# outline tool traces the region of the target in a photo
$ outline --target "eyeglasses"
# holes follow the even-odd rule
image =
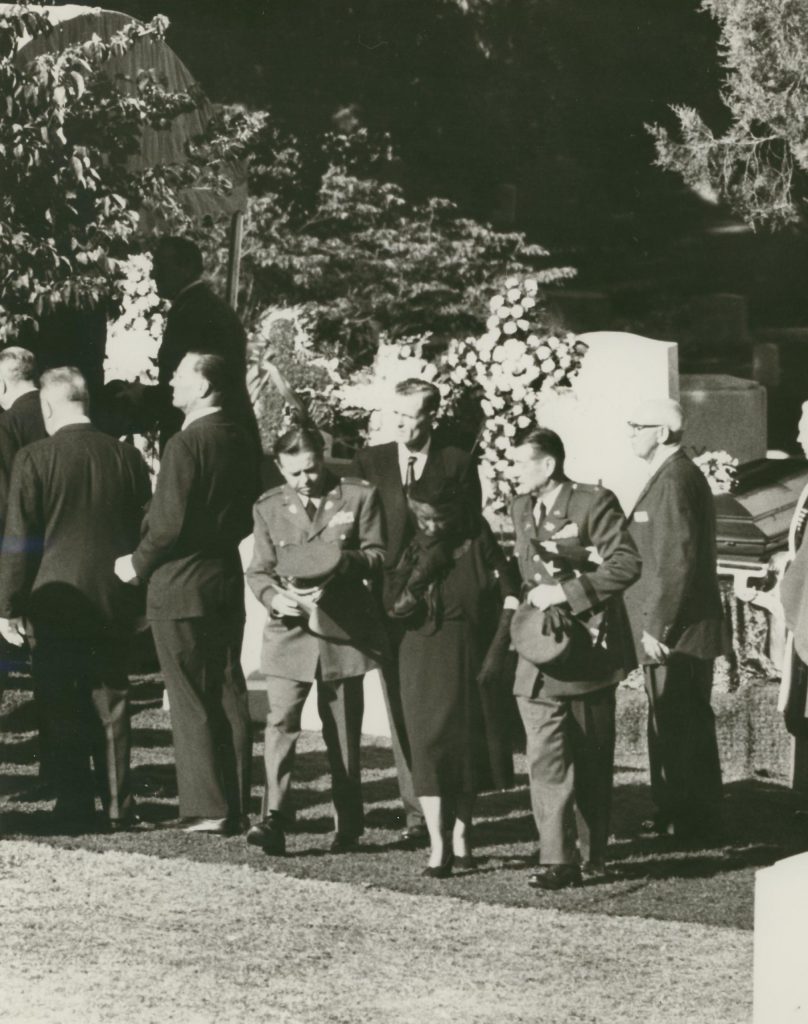
[[[631,433],[636,433],[646,429],[656,429],[661,425],[657,424],[642,424],[631,422],[627,423],[628,428]]]

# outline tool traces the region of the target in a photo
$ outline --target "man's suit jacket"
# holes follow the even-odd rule
[[[789,564],[780,583],[780,596],[784,611],[786,625],[793,635],[794,649],[802,662],[808,665],[808,543],[805,538],[808,534],[808,486],[806,486],[800,496],[793,515],[789,535]]]
[[[571,612],[585,624],[592,641],[591,650],[582,661],[580,675],[574,679],[557,679],[550,668],[546,673],[521,656],[518,661],[514,689],[517,696],[573,697],[617,684],[636,664],[621,594],[640,576],[640,557],[628,532],[625,519],[615,495],[605,488],[565,480],[548,514],[538,526],[534,516],[534,499],[530,494],[517,495],[512,504],[516,554],[525,592],[542,583],[562,585]]]
[[[405,548],[415,532],[402,482],[398,458],[398,444],[391,442],[366,448],[357,452],[350,473],[367,481],[378,489],[384,515],[387,545],[385,568],[390,569],[397,565]],[[456,481],[467,488],[469,506],[476,511],[481,511],[482,501],[478,473],[470,455],[458,447],[437,445],[433,439],[422,474]]]
[[[237,314],[229,304],[217,296],[206,283],[200,281],[191,286],[174,300],[166,317],[163,339],[157,356],[158,382],[153,393],[153,412],[159,421],[161,446],[165,446],[169,438],[180,429],[184,415],[173,407],[170,384],[173,374],[188,351],[220,355],[227,364],[233,380],[233,392],[226,399],[226,409],[254,440],[258,440],[258,430],[246,387],[246,334]]]
[[[384,527],[377,490],[361,480],[346,478],[340,480],[329,474],[324,495],[314,518],[310,521],[297,492],[286,484],[270,490],[256,502],[254,510],[254,554],[246,575],[251,588],[270,613],[264,632],[262,660],[266,673],[300,681],[313,680],[319,663],[322,678],[332,680],[360,675],[377,666],[386,654],[386,637],[380,614],[365,583],[380,574],[384,559]],[[335,578],[327,583],[324,604],[332,618],[355,643],[335,643],[312,634],[299,620],[278,619],[271,614],[272,600],[282,586],[276,571],[279,550],[287,546],[308,544],[315,541],[337,544],[343,551],[343,563]]]
[[[150,491],[148,470],[138,450],[113,438],[87,423],[67,425],[50,437],[21,448],[14,461],[4,539],[0,559],[0,615],[7,618],[23,615],[32,619],[36,630],[67,636],[108,635],[129,629],[133,607],[131,588],[121,583],[114,574],[115,559],[133,549]]]
[[[673,650],[704,659],[711,659],[725,651],[727,640],[717,575],[715,507],[710,489],[704,476],[683,451],[677,449],[654,473],[641,493],[629,518],[629,530],[641,555],[643,564],[641,578],[626,592],[625,601],[631,624],[638,658],[645,664],[650,661],[641,644],[643,630]]]
[[[155,493],[143,524],[143,535],[132,559],[137,577],[148,582],[147,615],[151,620],[175,620],[215,615],[244,616],[243,574],[237,545],[250,533],[252,504],[258,491],[258,463],[246,432],[220,410],[197,419],[169,440],[162,458]]]
[[[7,411],[0,418],[0,539],[4,528],[5,511],[7,506],[12,467],[15,455],[23,447],[35,441],[47,437],[38,391],[34,390],[19,396]]]

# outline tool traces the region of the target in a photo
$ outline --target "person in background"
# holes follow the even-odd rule
[[[48,437],[21,448],[14,460],[0,563],[0,631],[9,643],[19,644],[30,622],[32,671],[47,727],[56,799],[54,818],[58,830],[76,832],[95,829],[95,793],[100,795],[106,827],[116,831],[137,824],[129,770],[130,736],[126,659],[136,611],[129,591],[114,577],[115,560],[136,543],[143,511],[150,494],[149,471],[137,450],[97,430],[87,418],[88,394],[85,380],[76,368],[64,367],[43,373],[40,396]]]
[[[408,379],[396,385],[392,399],[392,417],[396,439],[388,443],[370,446],[356,453],[350,472],[378,488],[385,520],[387,544],[383,598],[384,607],[393,608],[400,597],[405,612],[413,606],[445,559],[441,546],[421,549],[421,567],[413,565],[407,579],[397,572],[403,552],[416,532],[416,525],[407,505],[407,491],[414,482],[422,478],[451,481],[464,488],[469,509],[480,511],[482,502],[478,474],[471,455],[456,446],[440,444],[433,434],[440,405],[440,392],[434,384],[420,379]],[[406,826],[401,835],[402,843],[411,846],[424,846],[429,839],[422,812],[412,784],[410,748],[401,702],[396,650],[402,634],[401,624],[388,618],[388,630],[393,656],[382,682],[400,793],[406,816]],[[404,593],[409,581],[410,595]]]
[[[251,736],[246,685],[240,662],[245,615],[243,575],[238,544],[250,532],[252,504],[258,491],[258,465],[254,446],[246,431],[222,409],[222,399],[231,386],[228,364],[221,356],[190,351],[182,358],[172,377],[173,404],[185,415],[181,428],[166,445],[153,498],[144,521],[142,537],[133,554],[118,559],[115,570],[124,582],[143,581],[148,584],[146,609],[169,698],[175,750],[180,816],[170,827],[227,837],[244,831],[249,823]]]
[[[465,491],[450,480],[423,477],[410,486],[408,501],[420,529],[402,556],[402,563],[417,562],[422,539],[437,540],[450,553],[450,564],[435,577],[404,623],[405,630],[399,649],[399,671],[403,709],[411,748],[413,785],[422,807],[430,838],[430,856],[423,875],[436,878],[447,878],[454,868],[474,869],[471,845],[471,823],[476,796],[485,790],[510,788],[514,780],[509,725],[511,697],[506,668],[510,643],[508,625],[518,603],[516,582],[511,580],[506,560],[482,514],[468,507]]]
[[[188,352],[218,355],[224,362],[228,371],[228,392],[219,399],[228,415],[244,429],[260,451],[260,436],[246,386],[246,334],[235,310],[215,293],[203,279],[203,261],[198,246],[188,238],[167,235],[159,240],[153,254],[153,277],[158,295],[172,303],[166,317],[162,342],[157,357],[158,381],[156,385],[127,384],[112,381],[108,386],[118,401],[130,406],[134,422],[141,419],[141,427],[155,423],[159,429],[160,449],[162,453],[171,436],[182,428],[183,415],[173,404],[171,383],[175,372]]]
[[[267,675],[268,708],[264,750],[266,779],[263,820],[251,828],[246,841],[275,856],[286,853],[285,835],[293,819],[291,787],[296,744],[301,730],[301,716],[306,697],[314,684],[332,778],[335,830],[330,851],[340,853],[355,849],[364,830],[360,761],[364,673],[385,664],[386,638],[377,606],[366,584],[380,575],[384,559],[384,528],[378,494],[367,482],[349,478],[338,479],[325,467],[322,436],[312,426],[294,426],[275,442],[274,455],[287,483],[266,492],[254,506],[254,554],[246,575],[250,587],[269,613],[263,640],[262,662]],[[313,589],[295,584],[303,570],[282,566],[291,557],[302,563],[318,548],[318,563],[331,552],[335,556],[329,582]]]
[[[711,837],[720,825],[722,784],[714,715],[710,701],[715,656],[727,652],[727,639],[717,574],[715,506],[707,480],[681,448],[684,421],[680,404],[668,398],[641,402],[630,415],[629,425],[632,450],[647,465],[649,477],[629,517],[629,531],[642,557],[642,576],[624,595],[638,658],[642,665],[648,702],[648,744],[652,794],[657,811],[645,830],[691,841]]]
[[[615,495],[604,487],[573,482],[564,474],[565,450],[561,438],[551,430],[537,427],[518,439],[513,449],[515,477],[521,491],[512,504],[516,554],[524,586],[524,601],[549,616],[563,616],[578,625],[577,636],[584,634],[580,650],[572,653],[568,664],[541,667],[519,653],[514,690],[526,733],[526,752],[532,804],[540,841],[540,867],[527,881],[534,889],[556,890],[605,877],[613,774],[616,686],[636,664],[621,594],[640,576],[640,558]]]
[[[17,452],[26,445],[47,436],[36,381],[37,375],[34,355],[28,350],[14,345],[0,350],[0,406],[4,411],[0,419],[0,540],[3,534],[13,462]],[[50,775],[49,752],[50,746],[47,736],[47,722],[37,688],[34,684],[33,694],[37,727],[40,778],[46,781]],[[4,657],[0,666],[0,702],[7,682],[9,665],[16,665],[15,659]]]

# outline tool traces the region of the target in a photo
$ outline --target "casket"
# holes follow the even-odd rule
[[[765,563],[773,552],[786,547],[791,518],[800,494],[808,479],[808,463],[802,459],[757,459],[738,468],[738,488],[731,494],[715,495],[717,522],[717,543],[719,562],[737,566]]]

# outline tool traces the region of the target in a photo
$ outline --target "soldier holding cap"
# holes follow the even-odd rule
[[[609,824],[615,732],[615,687],[635,664],[630,635],[620,595],[640,575],[640,559],[615,496],[605,488],[571,482],[564,473],[565,448],[559,436],[551,430],[537,428],[518,440],[513,450],[516,479],[522,491],[512,504],[516,553],[530,611],[518,610],[512,624],[512,637],[519,656],[514,690],[526,733],[531,799],[540,841],[540,868],[528,878],[531,887],[553,891],[604,876]]]
[[[322,438],[315,428],[301,426],[290,429],[275,442],[274,453],[286,483],[265,493],[254,506],[254,555],[246,574],[250,587],[269,612],[263,643],[262,661],[268,676],[268,710],[265,743],[266,788],[263,819],[248,832],[247,841],[273,855],[285,853],[285,831],[291,820],[291,777],[303,706],[313,683],[317,683],[318,705],[331,771],[335,821],[334,853],[354,848],[364,828],[360,775],[360,744],[363,709],[363,675],[385,660],[385,634],[378,610],[365,583],[381,572],[385,554],[382,515],[376,490],[364,481],[348,478],[340,480],[325,467]]]
[[[629,518],[629,529],[643,559],[642,578],[626,593],[626,606],[631,622],[637,654],[643,666],[648,704],[648,745],[655,818],[645,825],[649,831],[691,839],[701,837],[718,826],[722,786],[714,716],[710,702],[714,658],[725,651],[727,642],[717,575],[715,508],[707,480],[680,447],[684,419],[679,403],[669,399],[646,400],[633,411],[629,423],[633,452],[648,464],[649,478]]]

